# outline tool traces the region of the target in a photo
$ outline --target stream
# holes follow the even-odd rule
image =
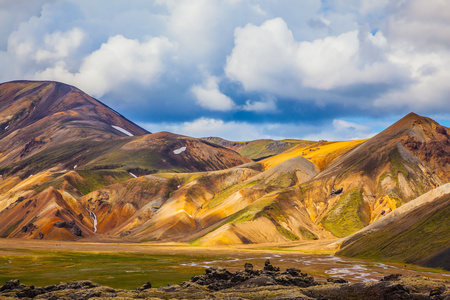
[[[319,282],[324,282],[329,278],[342,278],[352,282],[363,282],[378,281],[383,277],[387,275],[399,273],[404,275],[415,276],[417,275],[424,276],[450,279],[450,273],[441,273],[437,270],[392,263],[382,263],[365,260],[339,257],[331,255],[309,254],[289,254],[279,253],[258,257],[246,257],[249,255],[237,253],[234,258],[181,264],[181,266],[188,267],[203,267],[201,268],[214,267],[225,268],[232,272],[243,269],[244,264],[248,262],[253,264],[255,269],[263,269],[265,260],[269,259],[272,265],[279,267],[282,271],[288,268],[296,268],[301,270],[301,272],[311,275]]]
[[[97,217],[94,212],[89,210],[90,209],[87,209],[89,213],[89,216],[92,218],[94,227],[94,233],[98,232],[97,231]]]

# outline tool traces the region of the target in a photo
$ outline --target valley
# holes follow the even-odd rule
[[[246,262],[261,266],[268,257],[283,268],[295,266],[312,274],[317,281],[324,282],[330,277],[343,278],[352,282],[374,281],[393,273],[430,276],[439,279],[448,279],[450,239],[448,218],[450,202],[450,129],[429,118],[410,113],[370,139],[345,141],[264,140],[246,141],[228,141],[218,137],[194,138],[167,132],[150,133],[75,87],[56,82],[18,81],[0,84],[0,280],[17,278],[27,284],[54,285],[51,273],[60,274],[73,270],[64,280],[88,279],[118,288],[137,288],[135,282],[150,278],[155,286],[179,283],[201,273],[206,266],[224,267],[235,272]]]
[[[329,278],[342,278],[352,283],[378,281],[383,277],[394,273],[406,276],[424,276],[441,280],[450,279],[450,272],[396,263],[380,263],[367,260],[331,256],[333,252],[320,245],[290,245],[263,245],[226,247],[194,247],[181,244],[128,243],[68,242],[48,242],[24,240],[0,240],[0,281],[7,281],[12,274],[24,284],[48,285],[79,280],[91,280],[97,283],[117,288],[131,290],[137,288],[139,284],[150,281],[154,287],[176,284],[189,279],[193,276],[202,274],[205,268],[218,267],[234,272],[242,268],[245,263],[250,263],[260,270],[267,259],[283,270],[294,267],[313,276],[316,281],[323,283]]]

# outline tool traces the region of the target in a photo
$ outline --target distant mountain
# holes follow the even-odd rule
[[[304,146],[316,143],[312,141],[294,140],[296,139],[284,140],[276,140],[264,139],[249,141],[237,141],[239,142],[225,140],[219,137],[206,137],[201,139],[215,144],[217,144],[240,153],[242,155],[252,159],[256,161],[282,153],[296,146]]]

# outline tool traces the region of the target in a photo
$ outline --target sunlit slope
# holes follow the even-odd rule
[[[450,154],[450,141],[448,131],[433,120],[411,113],[377,135],[337,158],[324,170],[312,180],[304,185],[307,200],[317,221],[326,229],[338,237],[344,237],[359,230],[413,199],[438,186],[448,182],[450,165],[446,162]],[[429,145],[434,145],[435,151],[430,150]]]
[[[311,161],[318,166],[319,170],[324,170],[330,163],[343,154],[367,140],[357,140],[355,141],[322,142],[315,143],[311,145],[303,146],[305,145],[299,145],[289,150],[269,158],[262,160],[261,163],[266,170],[276,166],[289,159],[294,157],[301,156]]]
[[[107,171],[98,170],[94,171],[85,171],[56,172],[48,171],[41,172],[23,180],[18,177],[10,177],[0,182],[0,229],[1,237],[33,239],[73,240],[93,236],[94,232],[93,220],[85,206],[77,198],[101,187],[133,178],[128,172],[111,170]]]
[[[218,181],[219,171],[206,174],[180,187],[165,203],[148,224],[142,227],[148,226],[144,231],[139,230],[136,236],[140,239],[161,239],[174,237],[200,245],[216,245],[234,243],[248,243],[281,242],[303,239],[314,239],[331,236],[314,224],[308,214],[307,209],[301,203],[301,195],[296,188],[289,189],[311,179],[318,171],[312,163],[300,157],[287,162],[282,166],[263,172],[254,167],[250,170],[244,166],[231,169],[226,173],[227,184],[217,185]],[[244,173],[249,178],[242,181]],[[205,190],[205,184],[210,186]]]

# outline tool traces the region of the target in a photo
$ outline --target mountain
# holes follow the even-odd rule
[[[338,237],[343,237],[352,233],[375,221],[395,209],[428,191],[449,181],[450,172],[448,160],[450,153],[449,129],[442,126],[430,119],[411,113],[377,135],[361,144],[335,160],[315,178],[304,186],[306,193],[305,197],[313,209],[310,213],[326,229]],[[430,148],[435,146],[435,151]]]
[[[0,84],[0,168],[0,174],[7,175],[19,174],[23,178],[53,167],[64,170],[77,168],[99,170],[131,170],[140,175],[144,173],[154,173],[161,170],[182,171],[197,171],[221,169],[250,161],[228,150],[200,140],[167,133],[151,134],[128,120],[113,110],[74,87],[56,82],[41,82],[18,81]],[[178,149],[184,153],[177,153]]]
[[[93,234],[93,215],[77,200],[82,196],[106,186],[119,183],[138,176],[163,172],[195,172],[221,170],[252,161],[229,149],[197,139],[165,132],[151,134],[133,123],[111,109],[74,87],[55,82],[14,81],[0,85],[0,220],[0,235],[4,237],[13,237],[61,239],[88,237]]]
[[[242,155],[252,159],[256,161],[282,153],[296,146],[304,146],[316,143],[316,142],[291,139],[289,140],[277,140],[263,139],[251,141],[230,141],[223,139],[219,137],[206,137],[201,139],[215,144],[217,144],[240,153]]]
[[[342,245],[338,255],[383,260],[399,261],[431,267],[439,267],[450,271],[450,228],[448,218],[450,211],[450,183],[447,183],[411,201],[382,218],[357,232],[339,241]]]
[[[74,87],[55,82],[40,82],[17,81],[0,84],[0,154],[1,152],[0,165],[3,166],[23,160],[43,151],[66,144],[65,148],[71,155],[83,150],[82,146],[76,147],[76,143],[80,144],[81,140],[93,145],[99,144],[122,137],[133,135],[139,136],[149,133],[116,112]],[[75,145],[74,149],[69,151],[70,145]]]
[[[53,82],[14,82],[0,85],[2,127],[0,170],[0,236],[19,238],[115,240],[130,241],[180,241],[202,246],[261,243],[291,243],[296,241],[340,238],[348,236],[377,221],[386,218],[414,199],[450,181],[450,130],[430,119],[411,113],[370,139],[357,141],[279,141],[263,140],[243,142],[229,142],[218,138],[198,139],[166,132],[148,133],[76,88]],[[445,211],[446,202],[436,202],[442,209],[435,212]],[[427,208],[416,212],[422,214],[434,209]]]

